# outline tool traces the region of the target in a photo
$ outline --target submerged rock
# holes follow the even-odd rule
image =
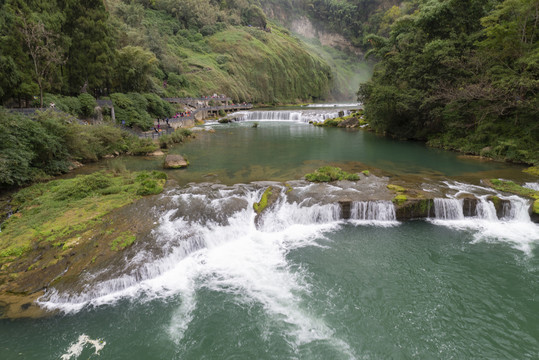
[[[182,157],[184,156],[178,155],[167,155],[165,159],[164,166],[164,168],[169,169],[175,169],[187,167],[190,163]]]

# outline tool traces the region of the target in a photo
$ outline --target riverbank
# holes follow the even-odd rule
[[[131,217],[118,216],[123,211],[135,212],[128,206],[136,203],[146,196],[158,194],[162,191],[166,180],[166,174],[162,172],[114,173],[98,172],[90,175],[79,176],[72,179],[52,181],[33,185],[21,190],[15,194],[11,204],[14,213],[2,225],[0,236],[0,313],[2,317],[34,317],[44,315],[44,311],[36,305],[35,301],[48,287],[70,285],[86,272],[111,261],[120,253],[130,247],[150,225],[148,216],[143,214],[135,222]]]

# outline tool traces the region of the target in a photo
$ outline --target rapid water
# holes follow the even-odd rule
[[[531,221],[529,213],[531,201],[515,196],[507,196],[488,188],[455,182],[451,183],[445,182],[448,188],[456,191],[454,198],[439,198],[434,200],[434,208],[435,216],[431,219],[432,223],[456,229],[473,231],[474,242],[505,242],[529,255],[533,253],[539,238],[539,226]],[[474,194],[477,199],[475,210],[470,216],[464,216],[464,200],[457,197],[461,194]],[[493,202],[488,198],[493,195],[502,201],[501,208],[499,214]]]
[[[50,288],[40,302],[42,306],[60,311],[58,315],[40,320],[0,320],[0,359],[83,359],[92,358],[115,359],[389,359],[475,359],[480,358],[535,359],[539,351],[539,316],[537,298],[539,291],[539,227],[530,221],[528,200],[462,182],[448,181],[435,185],[446,190],[448,196],[436,199],[429,221],[397,222],[393,202],[368,200],[383,184],[367,178],[357,183],[315,184],[290,180],[287,185],[273,182],[240,182],[228,185],[211,182],[175,186],[155,199],[155,206],[147,211],[157,221],[149,236],[134,243],[114,265],[84,276],[76,288]],[[253,134],[255,129],[225,125],[223,133],[199,139],[216,164],[227,151],[239,157],[243,150],[235,152],[236,145]],[[270,149],[284,147],[289,154],[308,150],[316,158],[320,153],[302,145],[314,139],[303,123],[282,128],[280,143],[276,136]],[[286,125],[279,123],[264,130],[265,123],[258,128],[256,158],[241,157],[247,165],[265,163],[266,135]],[[258,217],[252,207],[269,185],[279,192],[278,200]],[[330,140],[337,144],[351,138],[332,138],[340,133],[316,128],[317,146]],[[350,219],[343,220],[340,199],[351,199]],[[478,199],[474,212],[464,211],[464,195]],[[503,200],[503,207],[498,211],[488,197],[494,195]],[[497,165],[472,165],[473,169],[491,169]],[[351,156],[357,149],[351,144],[347,154]],[[295,166],[281,158],[281,166]],[[202,167],[204,156],[196,156]],[[428,159],[431,153],[418,158]]]

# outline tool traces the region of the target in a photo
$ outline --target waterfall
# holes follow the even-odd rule
[[[531,221],[529,213],[529,203],[525,200],[516,196],[511,196],[513,197],[508,198],[509,202],[504,203],[502,214],[502,220],[508,221],[525,222],[529,222]]]
[[[456,199],[446,199],[438,198],[434,200],[434,204],[435,218],[443,220],[460,220],[464,219],[463,209],[462,202]]]
[[[350,218],[356,220],[396,221],[396,217],[394,205],[391,201],[362,201],[360,202],[353,202],[350,211]]]
[[[493,203],[493,202],[487,200],[487,199],[483,197],[479,199],[479,200],[476,207],[476,215],[478,218],[490,221],[496,221],[498,220],[497,213],[496,209]]]
[[[539,183],[537,182],[530,182],[526,183],[522,186],[536,191],[539,191]]]
[[[233,254],[246,253],[241,260],[247,262],[246,266],[257,267],[252,261],[273,260],[279,265],[287,249],[315,243],[326,232],[334,229],[340,225],[340,205],[336,203],[315,203],[309,206],[287,201],[285,192],[281,192],[281,198],[261,214],[260,225],[256,226],[253,205],[260,197],[263,189],[242,185],[227,188],[211,185],[195,185],[165,194],[162,200],[169,199],[165,208],[161,210],[159,225],[153,230],[149,241],[136,242],[123,258],[105,268],[85,276],[81,283],[66,292],[50,288],[39,302],[41,306],[50,309],[59,309],[65,312],[76,312],[89,305],[97,306],[114,303],[122,298],[145,297],[167,297],[193,285],[181,280],[185,277],[194,279],[198,276],[194,272],[204,273],[208,268],[207,262],[209,254],[219,260],[214,264],[220,272],[223,266],[231,266],[227,259]],[[267,258],[269,251],[274,253],[275,259]]]
[[[247,112],[238,112],[231,115],[236,117],[241,121],[285,121],[308,122],[322,122],[327,119],[339,117],[339,111],[324,112],[304,111],[249,111]],[[343,110],[345,115],[349,115],[351,111],[347,110]]]

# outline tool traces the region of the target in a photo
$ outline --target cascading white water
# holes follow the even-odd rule
[[[451,183],[445,182],[449,188],[457,191],[456,196],[463,194],[474,194],[478,200],[473,215],[469,217],[463,217],[463,201],[455,199],[434,199],[435,218],[430,220],[434,224],[445,226],[459,230],[473,230],[475,242],[506,242],[529,255],[539,239],[539,226],[530,220],[529,212],[530,202],[517,196],[507,196],[485,187],[455,182]],[[489,196],[495,196],[504,202],[499,218],[493,202],[489,200]]]
[[[279,201],[271,208],[264,212],[258,227],[255,226],[253,205],[260,197],[264,189],[255,190],[245,187],[243,191],[216,189],[201,186],[206,193],[197,193],[197,189],[184,190],[179,194],[169,194],[170,204],[176,204],[177,208],[165,211],[161,216],[160,224],[153,232],[155,247],[148,249],[141,248],[132,258],[125,260],[125,264],[119,265],[107,277],[102,274],[85,276],[88,282],[82,286],[80,291],[75,293],[60,293],[52,289],[40,300],[41,305],[50,309],[60,309],[67,312],[80,310],[88,304],[97,305],[112,303],[121,298],[139,296],[144,293],[147,297],[168,296],[178,291],[178,287],[189,288],[193,286],[185,283],[172,285],[167,280],[171,272],[186,271],[185,264],[196,260],[200,255],[239,241],[248,243],[256,239],[266,239],[284,248],[302,246],[313,241],[325,231],[332,229],[340,224],[340,206],[336,204],[315,204],[308,206],[287,202],[283,191]]]
[[[436,198],[438,199],[434,199],[434,204],[435,218],[445,220],[460,220],[464,219],[463,208],[462,202],[456,199]]]
[[[530,205],[528,201],[524,199],[517,196],[512,196],[505,199],[510,201],[504,203],[502,218],[502,220],[506,221],[527,222],[531,221],[530,217],[529,210]]]
[[[480,197],[478,202],[476,206],[476,215],[478,218],[490,221],[497,221],[498,219],[496,209],[493,203],[494,202],[489,201],[484,197]]]
[[[350,218],[356,220],[383,221],[396,221],[396,215],[394,205],[391,201],[362,201],[360,202],[353,202],[351,206],[350,213]]]
[[[539,183],[537,182],[530,182],[526,183],[522,186],[536,191],[539,191]]]
[[[236,117],[242,121],[285,121],[308,122],[322,122],[327,119],[339,117],[339,112],[334,112],[294,111],[245,111],[243,112],[238,112],[231,115]],[[342,110],[345,115],[349,115],[351,111],[347,110]]]

